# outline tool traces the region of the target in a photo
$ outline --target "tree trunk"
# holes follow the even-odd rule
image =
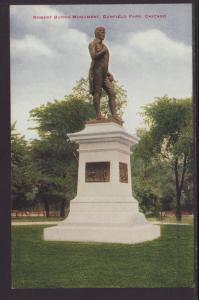
[[[48,200],[44,200],[44,208],[46,212],[46,216],[48,219],[49,215],[49,205]]]
[[[61,200],[60,213],[60,217],[64,218],[65,216],[65,212],[66,200],[64,199]]]
[[[182,217],[181,212],[181,198],[182,190],[184,182],[184,178],[186,170],[187,160],[187,155],[184,155],[183,165],[182,176],[181,174],[181,179],[179,178],[178,165],[178,159],[177,157],[174,163],[174,168],[176,183],[176,219],[179,221],[181,221]]]
[[[181,221],[181,194],[179,182],[178,165],[178,159],[177,157],[174,163],[175,180],[176,186],[176,219],[177,221]]]
[[[177,191],[176,192],[176,219],[177,221],[181,221],[182,217],[181,212],[181,191],[179,190]]]

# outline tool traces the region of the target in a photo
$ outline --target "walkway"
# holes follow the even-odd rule
[[[27,222],[23,221],[25,222],[13,222],[10,224],[15,226],[28,225],[56,225],[61,221],[45,221],[41,222],[43,221],[37,222],[38,221],[33,222],[25,221]],[[179,223],[175,223],[159,222],[149,222],[155,225],[178,225],[182,226],[187,225],[189,226],[194,224]]]

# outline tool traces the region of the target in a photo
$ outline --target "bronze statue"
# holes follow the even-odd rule
[[[93,96],[93,102],[96,114],[96,119],[98,120],[102,119],[100,108],[100,100],[102,92],[102,87],[108,95],[109,101],[109,107],[113,118],[119,121],[121,121],[120,117],[116,114],[116,95],[112,83],[114,79],[112,74],[108,72],[109,54],[108,48],[103,43],[105,36],[105,27],[97,27],[95,30],[95,38],[89,45],[89,50],[92,60],[89,72],[89,80],[90,92]]]

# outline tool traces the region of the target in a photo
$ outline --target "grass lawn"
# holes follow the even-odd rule
[[[61,221],[65,219],[65,218],[58,217],[54,216],[56,217],[51,216],[47,218],[48,217],[42,216],[32,216],[34,217],[28,216],[22,216],[18,217],[12,217],[12,222],[42,222],[57,221]]]
[[[12,226],[12,284],[13,288],[73,288],[92,287],[98,288],[107,287],[118,287],[122,288],[133,287],[149,288],[172,287],[194,287],[193,253],[194,249],[193,238],[193,226],[161,225],[162,234],[160,239],[135,245],[113,244],[94,243],[60,242],[42,241],[43,228],[47,226]]]
[[[20,216],[16,217],[12,217],[12,222],[35,222],[60,221],[64,220],[65,218],[51,216],[47,218],[48,217],[42,216],[33,216],[35,217],[27,216]],[[189,215],[185,216],[182,216],[182,220],[181,221],[177,221],[175,216],[161,217],[163,218],[148,217],[147,220],[151,222],[160,222],[168,223],[189,224],[193,224],[193,215]]]
[[[167,223],[186,224],[192,224],[194,223],[194,219],[193,215],[188,215],[186,216],[182,216],[182,217],[181,221],[177,221],[175,216],[170,216],[159,218],[152,217],[148,217],[147,220],[151,222],[160,222],[160,223],[162,222]]]

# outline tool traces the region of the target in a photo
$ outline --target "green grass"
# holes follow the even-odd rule
[[[181,221],[177,221],[175,216],[171,216],[159,218],[152,217],[148,217],[147,220],[151,222],[160,222],[160,223],[162,222],[167,223],[186,224],[193,224],[194,220],[193,215],[189,215],[185,216],[182,216],[182,217]]]
[[[58,221],[62,221],[64,218],[53,216],[49,217],[49,218],[42,216],[37,216],[33,217],[29,216],[21,216],[17,217],[12,217],[12,222],[33,222]],[[182,216],[182,220],[179,222],[180,221],[176,221],[176,217],[175,216],[163,217],[162,218],[148,217],[147,220],[151,222],[159,222],[174,223],[181,224],[179,223],[188,224],[193,224],[193,215],[190,215],[186,216]]]
[[[65,218],[58,217],[54,216],[56,217],[51,216],[47,218],[48,217],[42,216],[37,216],[33,217],[29,216],[21,216],[19,217],[12,217],[12,222],[41,222],[45,221],[43,222],[52,221],[61,221]]]
[[[133,287],[149,288],[174,287],[193,287],[194,278],[193,263],[193,253],[194,249],[193,240],[193,226],[162,225],[161,228],[162,233],[160,238],[156,240],[139,244],[132,245],[116,244],[90,243],[66,242],[51,242],[42,240],[43,230],[46,226],[12,226],[12,276],[13,288],[73,288],[92,287],[98,288],[107,287],[118,287],[122,288]]]

